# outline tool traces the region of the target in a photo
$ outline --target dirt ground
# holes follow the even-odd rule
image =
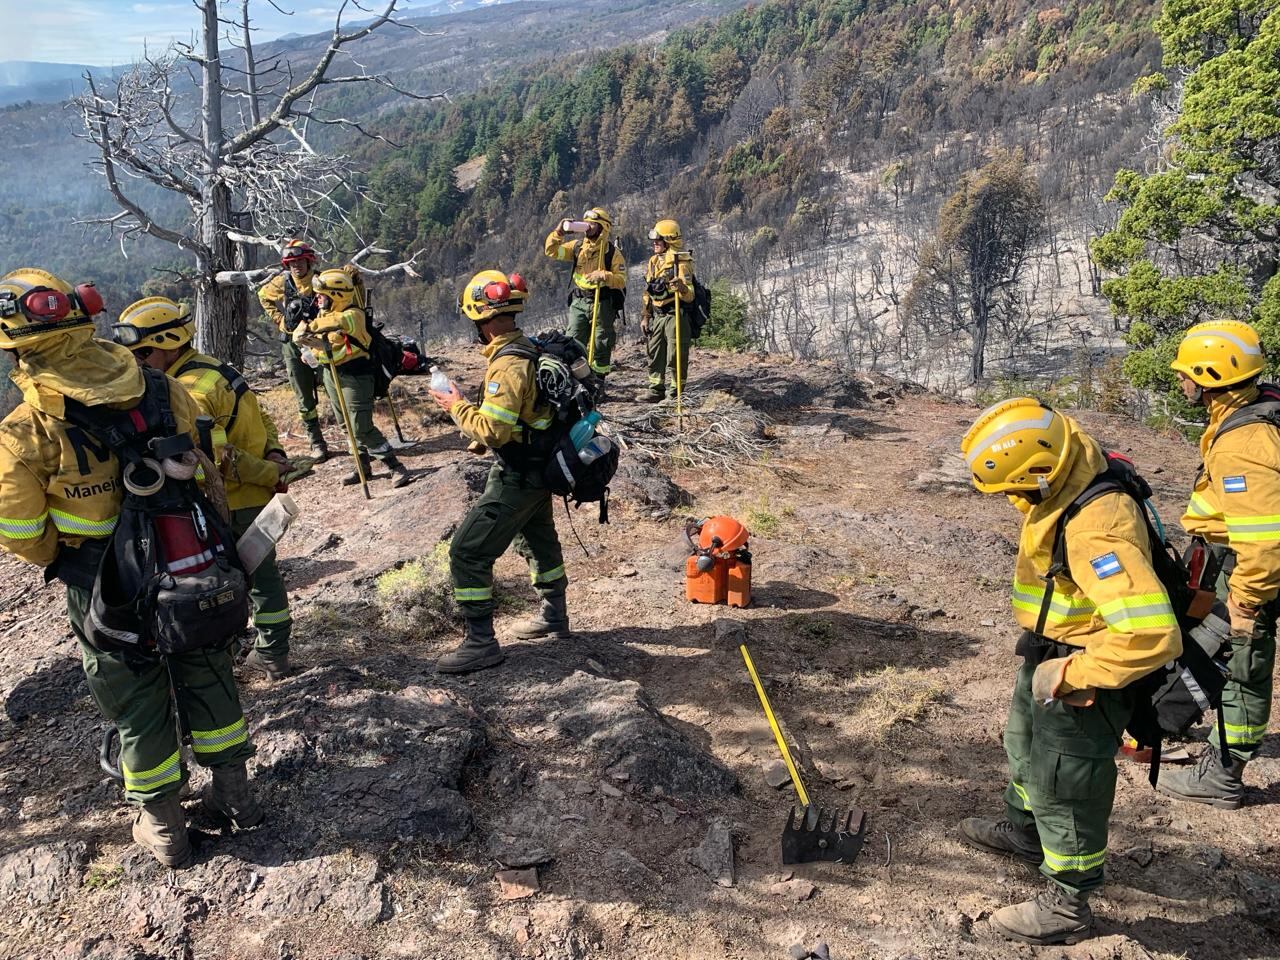
[[[696,436],[700,407],[766,416],[762,455],[727,469],[689,466],[690,451],[647,464],[638,454],[602,528],[587,507],[573,515],[588,558],[556,509],[569,573],[573,639],[509,643],[505,665],[467,678],[436,678],[431,663],[461,638],[437,611],[378,602],[380,574],[433,551],[459,522],[485,473],[426,402],[424,380],[397,381],[403,427],[421,442],[402,454],[421,479],[399,492],[375,478],[370,501],[338,482],[348,463],[332,460],[292,488],[305,511],[280,548],[294,609],[296,675],[279,686],[246,678],[241,693],[259,749],[255,773],[272,818],[259,830],[230,837],[207,829],[193,870],[161,872],[131,849],[128,810],[96,761],[102,723],[87,695],[59,589],[12,559],[0,559],[0,956],[7,958],[603,958],[782,960],[793,944],[829,943],[832,958],[1256,958],[1280,956],[1280,736],[1248,770],[1248,803],[1236,813],[1176,805],[1149,788],[1146,768],[1122,760],[1104,892],[1094,900],[1099,936],[1075,947],[1037,950],[1000,941],[986,921],[992,910],[1035,893],[1040,881],[1018,865],[974,852],[956,841],[955,824],[969,814],[999,814],[1006,773],[1000,737],[1016,662],[1007,591],[1019,515],[1003,500],[969,493],[957,476],[956,443],[977,411],[895,384],[764,356],[694,355],[687,433]],[[808,787],[824,804],[867,811],[867,844],[855,865],[781,866],[778,840],[792,794],[764,780],[776,752],[736,646],[744,637],[801,758]],[[755,605],[743,611],[683,601],[683,521],[728,512],[753,528]],[[1081,422],[1112,448],[1130,454],[1153,482],[1163,516],[1177,518],[1198,459],[1193,446],[1118,417],[1084,413]],[[499,635],[535,605],[521,561],[509,553],[499,562]],[[605,410],[627,420],[643,413],[628,401],[643,379],[639,351],[627,346]],[[533,862],[537,892],[504,900],[496,872]],[[690,861],[714,857],[716,825],[727,827],[735,847],[733,879]],[[480,358],[457,351],[447,369],[474,388]]]

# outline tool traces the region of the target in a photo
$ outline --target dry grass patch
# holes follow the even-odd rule
[[[888,666],[879,671],[862,675],[852,681],[852,691],[859,696],[858,706],[850,720],[854,728],[859,729],[868,740],[882,742],[888,739],[891,731],[901,724],[917,724],[929,715],[934,705],[942,701],[946,689],[933,675],[913,668],[901,669],[895,666]]]

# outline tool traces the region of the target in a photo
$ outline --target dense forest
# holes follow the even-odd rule
[[[441,89],[449,75],[466,77],[448,102],[419,103],[345,88],[325,102],[332,112],[371,116],[366,127],[381,139],[331,139],[328,147],[352,153],[366,173],[370,201],[351,205],[354,233],[327,239],[336,252],[377,241],[397,259],[418,252],[424,282],[381,285],[378,308],[394,327],[427,336],[458,330],[453,305],[459,276],[491,263],[523,271],[534,285],[534,317],[551,323],[565,280],[541,254],[542,239],[556,218],[601,202],[612,209],[628,263],[636,266],[647,252],[643,233],[658,216],[677,216],[693,241],[701,275],[730,283],[746,298],[754,341],[801,356],[822,355],[944,383],[953,361],[934,356],[947,329],[900,309],[950,193],[963,178],[1001,156],[1018,156],[1037,185],[1046,223],[1030,253],[1023,299],[999,310],[994,350],[1013,359],[1032,344],[1043,354],[1046,322],[1107,313],[1087,246],[1117,215],[1102,201],[1118,169],[1141,155],[1150,125],[1148,102],[1129,93],[1134,80],[1160,67],[1156,4],[1139,0],[958,2],[945,5],[924,0],[772,0],[759,4],[632,3],[617,11],[592,3],[575,25],[559,3],[513,5],[535,24],[519,54],[495,59],[493,29],[461,40],[421,40],[440,52],[416,66],[402,39],[385,52],[427,88]],[[55,159],[21,196],[0,187],[0,226],[59,269],[96,277],[122,298],[141,290],[144,280],[181,286],[182,263],[160,247],[120,249],[72,221],[103,198],[89,171],[71,179]],[[21,141],[46,146],[50,122],[66,125],[67,154],[78,148],[70,112],[11,108],[6,119]],[[593,43],[550,56],[568,32],[594,36]],[[607,17],[616,46],[589,29],[594,17]],[[1092,332],[1069,324],[1060,328],[1087,341]],[[649,22],[661,40],[638,42]]]

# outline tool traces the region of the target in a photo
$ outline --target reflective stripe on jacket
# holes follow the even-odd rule
[[[1230,578],[1230,592],[1237,602],[1254,608],[1272,601],[1280,591],[1280,431],[1268,423],[1254,423],[1235,428],[1218,437],[1219,426],[1232,414],[1258,397],[1256,384],[1237,390],[1227,391],[1211,400],[1209,426],[1200,440],[1204,466],[1197,479],[1183,523],[1187,530],[1212,542],[1228,544],[1236,554],[1236,564]]]
[[[500,350],[510,344],[519,341],[532,348],[532,343],[517,329],[494,339],[481,350],[489,362],[482,388],[482,399],[479,405],[464,399],[454,403],[450,410],[450,416],[466,436],[495,450],[520,437],[523,422],[535,429],[545,429],[550,425],[552,413],[548,405],[537,406],[537,386],[533,375],[534,365],[525,358],[510,355],[492,359]]]
[[[1105,493],[1085,505],[1065,527],[1065,553],[1070,574],[1057,576],[1044,634],[1050,639],[1084,649],[1068,666],[1066,681],[1075,688],[1121,688],[1173,660],[1181,651],[1181,637],[1169,599],[1151,564],[1147,530],[1138,504],[1125,493]],[[1082,433],[1074,421],[1067,417],[1069,433],[1068,455],[1073,461],[1051,496],[1027,511],[1020,537],[1012,594],[1015,619],[1025,629],[1034,631],[1046,589],[1042,576],[1049,567],[1054,536],[1061,514],[1106,466],[1105,457],[1097,443]]]
[[[43,568],[54,561],[60,544],[77,547],[87,539],[105,537],[113,531],[123,497],[119,463],[111,450],[73,425],[24,401],[0,423],[0,548]],[[180,430],[188,432],[195,439],[195,419],[200,411],[184,387],[170,379],[170,405]]]

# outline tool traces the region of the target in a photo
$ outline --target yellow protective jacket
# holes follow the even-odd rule
[[[620,249],[616,249],[610,254],[609,229],[605,227],[596,239],[582,237],[566,239],[553,230],[547,237],[544,244],[544,255],[556,260],[573,264],[573,282],[580,290],[593,291],[598,288],[626,289],[626,264]],[[606,269],[610,271],[608,279],[602,284],[587,280],[586,275],[591,272]]]
[[[58,365],[70,379],[65,394],[48,385],[55,381],[39,372],[33,376],[22,362],[10,376],[23,392],[24,400],[0,424],[0,548],[43,568],[54,562],[61,544],[76,548],[89,538],[107,537],[115,527],[123,497],[121,468],[113,452],[64,420],[65,395],[91,405],[96,401],[116,409],[132,409],[143,394],[143,377],[127,349],[94,339],[79,346]],[[170,405],[178,427],[196,440],[195,419],[200,411],[184,387],[170,379]]]
[[[1170,601],[1152,566],[1147,529],[1138,504],[1124,492],[1105,493],[1085,505],[1065,527],[1065,554],[1070,574],[1057,575],[1044,636],[1084,650],[1071,658],[1064,677],[1072,688],[1119,689],[1174,660],[1182,651],[1181,636]],[[1045,594],[1043,576],[1050,566],[1055,535],[1062,513],[1106,468],[1105,455],[1097,443],[1082,432],[1074,421],[1067,417],[1069,439],[1066,455],[1071,461],[1048,498],[1026,509],[1015,569],[1012,602],[1018,625],[1034,631]]]
[[[643,297],[643,301],[646,313],[655,310],[665,313],[673,312],[676,295],[676,288],[672,282],[677,275],[687,283],[686,291],[678,295],[683,305],[694,301],[693,276],[693,265],[690,259],[675,260],[675,255],[678,250],[679,244],[671,244],[667,250],[662,253],[651,256],[646,264],[645,275],[646,287]],[[655,298],[649,287],[650,282],[659,277],[665,279],[668,283],[666,295]]]
[[[1196,479],[1183,523],[1186,530],[1211,542],[1229,545],[1236,555],[1236,565],[1229,582],[1230,593],[1237,602],[1248,607],[1259,607],[1271,601],[1280,593],[1280,431],[1267,423],[1253,423],[1233,429],[1218,438],[1218,429],[1231,414],[1257,399],[1258,390],[1255,384],[1212,397],[1209,408],[1210,423],[1200,441],[1203,465]]]
[[[465,399],[457,400],[448,411],[454,422],[467,437],[495,450],[512,441],[521,439],[525,423],[535,430],[544,430],[551,424],[552,414],[550,405],[537,405],[537,388],[534,376],[534,366],[525,358],[515,356],[493,357],[505,346],[518,341],[532,349],[532,343],[517,329],[494,339],[481,351],[489,361],[482,390],[482,401],[479,406]]]
[[[350,307],[341,311],[325,311],[309,322],[298,325],[293,335],[295,342],[312,346],[320,355],[321,361],[326,364],[330,355],[338,366],[360,358],[368,357],[367,346],[371,343],[365,310],[357,307]]]
[[[165,372],[186,387],[204,414],[214,418],[215,424],[212,434],[215,463],[221,463],[230,510],[263,506],[272,498],[280,476],[274,463],[264,458],[272,451],[283,453],[275,424],[261,406],[253,390],[246,390],[237,401],[235,386],[219,371],[223,364],[211,357],[188,348]]]
[[[281,332],[290,333],[286,330],[284,308],[289,297],[288,290],[288,282],[291,278],[290,271],[286,270],[274,277],[260,288],[257,295],[262,309]],[[298,293],[309,298],[313,295],[310,284],[316,273],[313,269],[306,277],[299,281],[294,281]]]

